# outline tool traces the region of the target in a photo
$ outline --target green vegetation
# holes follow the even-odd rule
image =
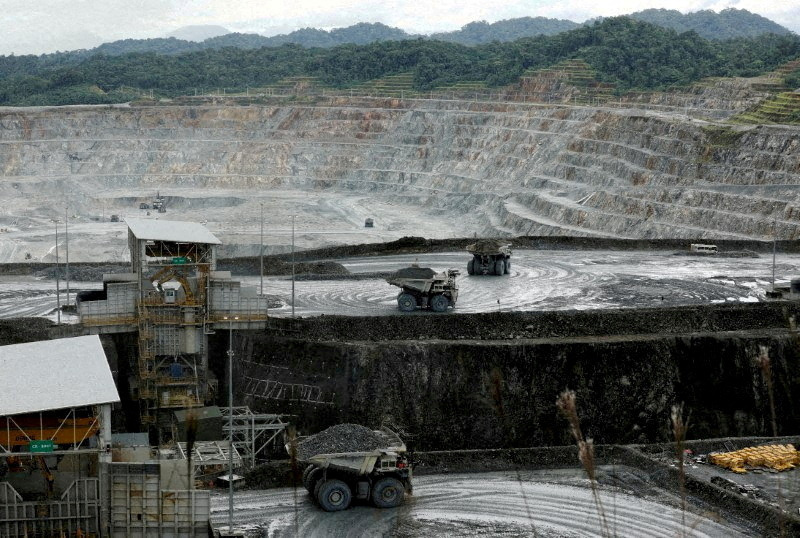
[[[564,61],[544,69],[528,70],[523,73],[523,77],[545,77],[549,75],[562,76],[566,83],[576,88],[578,92],[572,97],[572,102],[588,104],[607,101],[612,97],[613,85],[600,82],[598,78],[598,74],[591,66],[581,59],[574,59]]]
[[[542,17],[523,17],[514,19],[502,20],[491,24],[484,21],[472,22],[464,26],[458,31],[435,33],[429,36],[430,39],[471,45],[489,43],[495,41],[506,42],[539,35],[552,35],[578,28],[578,24],[568,20],[551,19]]]
[[[800,89],[800,58],[782,65],[778,68],[778,72],[782,74],[784,78],[784,83],[787,89],[795,90]]]
[[[757,124],[775,123],[786,124],[800,124],[800,94],[789,92],[783,92],[758,104],[755,108],[737,116],[731,119],[736,123]]]
[[[737,143],[744,133],[731,127],[726,126],[724,127],[711,126],[702,128],[711,146],[718,147],[730,147]]]
[[[717,13],[709,10],[703,10],[686,14],[685,15],[676,10],[658,9],[650,9],[630,14],[630,18],[653,24],[680,32],[693,31],[705,38],[719,40],[741,37],[754,37],[765,34],[790,34],[789,30],[762,16],[743,10],[728,8]]]
[[[158,96],[173,96],[212,91],[222,88],[244,91],[246,87],[275,87],[281,81],[301,76],[319,85],[336,88],[353,88],[378,79],[402,75],[405,89],[410,72],[412,90],[423,91],[445,88],[470,88],[497,87],[516,82],[524,73],[580,59],[598,81],[621,92],[633,89],[656,90],[689,84],[707,76],[754,76],[800,57],[800,38],[794,35],[741,38],[719,42],[708,41],[691,32],[682,34],[620,16],[556,35],[522,39],[509,43],[493,43],[472,47],[451,43],[423,40],[375,42],[370,44],[308,49],[295,45],[244,50],[236,48],[207,49],[175,55],[161,55],[150,52],[118,55],[60,55],[0,57],[0,105],[63,104],[127,101],[123,87],[151,90]]]
[[[103,44],[96,48],[47,55],[52,63],[68,63],[84,59],[96,54],[115,55],[135,53],[177,54],[230,47],[245,49],[254,49],[294,44],[309,48],[320,47],[333,47],[346,44],[367,44],[379,41],[398,41],[422,38],[471,45],[514,41],[518,39],[543,35],[553,35],[583,26],[571,21],[538,17],[522,17],[490,23],[483,21],[472,22],[455,31],[436,33],[426,36],[410,34],[402,30],[379,23],[362,23],[329,31],[312,28],[303,28],[290,33],[267,37],[257,34],[229,33],[198,42],[176,38],[126,39]],[[675,10],[651,9],[628,15],[631,18],[681,32],[694,31],[706,39],[726,39],[740,37],[753,37],[769,33],[790,34],[787,29],[769,20],[745,10],[727,9],[718,14],[712,11],[700,11],[684,15]],[[594,21],[582,25],[592,25]]]
[[[414,89],[413,82],[413,72],[408,72],[395,75],[390,75],[372,80],[357,85],[352,89],[364,92],[378,92],[382,95],[402,97],[405,96],[411,96],[417,93]]]

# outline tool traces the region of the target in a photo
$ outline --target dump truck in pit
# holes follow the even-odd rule
[[[388,283],[401,288],[397,298],[398,306],[401,311],[410,312],[418,308],[430,309],[436,312],[444,312],[449,307],[455,307],[458,296],[458,286],[455,278],[461,273],[453,269],[449,269],[439,273],[430,268],[424,268],[414,265],[400,270],[387,279]]]
[[[406,456],[406,446],[397,434],[388,428],[367,432],[377,440],[378,447],[370,450],[333,453],[303,454],[303,439],[296,444],[298,461],[308,464],[302,475],[303,484],[321,508],[327,511],[338,511],[347,509],[354,499],[366,500],[380,508],[392,508],[402,504],[406,492],[412,493],[412,471],[410,463]],[[291,444],[287,444],[287,450],[291,453]]]
[[[466,250],[472,254],[473,258],[468,262],[467,269],[469,275],[501,275],[510,273],[511,265],[510,259],[511,255],[511,244],[502,240],[490,239],[483,239],[467,246]]]

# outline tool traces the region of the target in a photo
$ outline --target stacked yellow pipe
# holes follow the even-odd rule
[[[746,473],[745,466],[752,467],[765,467],[781,471],[791,469],[800,464],[800,452],[791,444],[784,445],[770,445],[750,447],[731,452],[709,454],[708,458],[710,463],[724,467],[736,473]]]

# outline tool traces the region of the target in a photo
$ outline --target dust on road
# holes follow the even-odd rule
[[[391,272],[415,262],[439,271],[449,268],[461,269],[459,299],[453,313],[582,309],[669,306],[732,302],[755,302],[763,299],[771,277],[771,258],[734,258],[683,256],[667,251],[582,251],[518,250],[513,253],[511,274],[503,276],[470,276],[466,274],[466,265],[471,255],[465,252],[449,252],[425,254],[336,259],[354,274]],[[295,283],[295,310],[298,315],[307,316],[323,314],[358,315],[398,315],[396,299],[398,290],[379,278],[358,280],[303,280]],[[284,277],[265,278],[265,293],[282,298],[284,306],[270,313],[281,316],[291,314],[291,281]],[[777,280],[785,280],[795,276],[800,255],[782,256],[777,269]],[[245,277],[242,281],[258,287],[258,277]]]
[[[400,508],[384,510],[361,504],[341,512],[327,513],[316,507],[303,487],[236,492],[233,525],[253,536],[285,537],[306,536],[368,537],[381,536],[405,537],[442,536],[582,537],[603,536],[598,509],[587,481],[579,469],[440,475],[430,475],[415,478],[414,493]],[[754,530],[716,514],[716,521],[698,513],[680,511],[679,500],[650,484],[647,488],[634,489],[643,480],[630,469],[603,467],[601,473],[614,473],[616,486],[601,486],[600,497],[608,528],[616,536],[636,537],[640,536],[673,538],[677,536],[710,537],[755,536]],[[212,496],[212,522],[217,526],[227,526],[228,498],[223,492]]]

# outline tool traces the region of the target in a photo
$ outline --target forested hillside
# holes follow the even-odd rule
[[[68,61],[53,55],[39,57],[29,56],[0,58],[0,105],[23,105],[120,102],[131,99],[129,94],[117,91],[123,86],[153,90],[159,96],[175,96],[205,89],[258,87],[273,84],[287,76],[311,76],[330,87],[341,88],[393,74],[413,72],[413,89],[425,91],[463,81],[479,81],[491,87],[514,83],[525,70],[547,67],[566,60],[579,58],[588,63],[602,81],[613,84],[618,92],[633,89],[660,89],[687,84],[707,76],[754,76],[800,56],[800,38],[793,34],[715,41],[705,40],[693,32],[681,33],[624,17],[617,17],[556,35],[521,39],[513,42],[471,46],[422,39],[307,49],[294,45],[244,50],[230,47],[170,55],[150,53],[131,53],[115,56],[100,54]]]
[[[676,10],[658,9],[650,9],[630,14],[629,17],[663,27],[673,29],[679,32],[694,31],[705,38],[719,40],[740,37],[753,37],[767,33],[782,34],[792,33],[782,26],[768,19],[745,10],[733,9],[724,9],[718,13],[708,10],[703,10],[687,14],[683,14]]]
[[[333,47],[345,44],[367,44],[379,41],[426,39],[472,45],[491,43],[495,41],[508,42],[527,37],[553,35],[598,22],[593,20],[580,24],[567,20],[538,17],[521,17],[489,23],[482,21],[472,22],[455,31],[422,35],[410,34],[400,29],[380,23],[360,23],[347,27],[328,30],[305,28],[288,33],[268,37],[253,33],[227,33],[198,42],[181,38],[184,34],[179,32],[164,38],[126,39],[105,43],[93,49],[62,52],[45,55],[51,63],[63,64],[76,62],[96,54],[119,55],[135,52],[150,52],[160,54],[176,54],[229,47],[249,49],[295,44],[305,47]],[[717,13],[707,10],[684,14],[674,10],[650,9],[628,15],[632,18],[681,32],[694,31],[703,37],[717,40],[741,37],[752,37],[769,33],[790,34],[789,30],[768,19],[744,10],[727,9]]]
[[[484,21],[471,22],[457,31],[430,34],[429,39],[472,45],[486,43],[494,41],[506,42],[539,35],[552,35],[577,28],[580,24],[567,20],[553,19],[541,17],[523,17],[513,19],[503,20],[493,23],[488,23]]]

